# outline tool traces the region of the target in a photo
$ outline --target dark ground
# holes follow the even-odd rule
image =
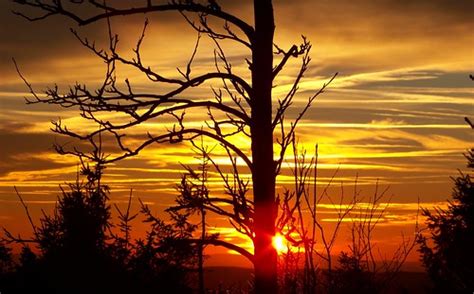
[[[223,289],[231,289],[232,293],[240,293],[240,290],[244,289],[248,289],[249,283],[251,280],[253,270],[249,268],[217,266],[207,267],[205,272],[206,288],[216,290],[220,288]],[[411,272],[403,271],[405,272],[400,272],[394,283],[394,286],[390,293],[428,293],[428,289],[430,285],[430,281],[428,275],[424,272]]]

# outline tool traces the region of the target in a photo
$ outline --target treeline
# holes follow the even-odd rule
[[[132,240],[130,222],[138,216],[130,212],[130,202],[125,211],[118,209],[119,223],[115,224],[111,222],[111,207],[108,201],[109,190],[107,186],[100,183],[101,167],[92,169],[82,168],[82,174],[88,178],[85,182],[77,181],[64,189],[52,214],[44,214],[38,225],[31,222],[34,236],[30,239],[23,239],[5,230],[5,236],[0,244],[0,290],[2,294],[15,293],[191,293],[197,262],[197,246],[189,241],[196,227],[188,222],[186,214],[169,211],[170,221],[165,221],[153,216],[148,206],[142,203],[140,213],[149,227],[145,237]],[[7,243],[21,245],[21,252],[17,259],[13,254]]]
[[[20,194],[18,194],[34,233],[30,239],[22,238],[5,229],[0,246],[0,293],[207,293],[203,280],[203,250],[208,240],[217,240],[217,235],[208,236],[205,232],[206,219],[200,200],[209,193],[206,187],[207,178],[204,165],[200,167],[201,172],[188,169],[177,189],[176,205],[167,209],[169,219],[164,220],[154,216],[149,207],[140,201],[140,212],[131,212],[131,193],[127,207],[120,209],[117,205],[111,206],[109,202],[109,187],[101,182],[103,167],[99,165],[92,168],[84,164],[81,173],[85,180],[77,180],[63,189],[52,214],[43,213],[38,225],[34,223]],[[371,267],[368,248],[372,246],[370,234],[377,224],[380,216],[373,214],[380,196],[376,196],[364,217],[371,221],[352,224],[352,233],[359,245],[349,244],[350,251],[340,253],[328,270],[306,265],[302,271],[297,258],[312,258],[314,245],[310,241],[302,254],[291,250],[280,257],[280,276],[279,281],[281,293],[312,293],[316,290],[321,293],[402,293],[404,285],[392,285],[411,247],[407,245],[401,246],[403,258],[390,260],[386,267]],[[430,293],[467,293],[474,288],[474,250],[474,188],[470,174],[461,173],[454,179],[453,200],[449,202],[447,209],[423,210],[422,214],[426,217],[426,229],[419,233],[415,242],[419,245],[420,258],[433,282],[433,287],[425,290]],[[149,226],[144,238],[132,239],[132,221],[140,217]],[[292,207],[282,207],[282,219],[292,218],[292,222],[286,221],[285,225],[302,226],[294,216],[285,214]],[[466,155],[469,169],[474,168],[474,152],[472,148]],[[193,213],[201,215],[201,223],[193,224],[188,220]],[[13,245],[21,246],[21,253],[13,255],[11,249]],[[114,208],[118,216],[118,223],[112,223],[111,212]],[[352,212],[340,210],[341,221]],[[328,252],[326,259],[331,258],[329,244],[322,242]],[[251,285],[246,289],[236,291],[251,291]]]

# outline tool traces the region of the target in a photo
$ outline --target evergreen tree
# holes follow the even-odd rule
[[[460,172],[459,176],[453,179],[454,183],[453,194],[453,201],[449,201],[447,209],[436,208],[434,212],[424,209],[422,214],[427,217],[426,225],[430,233],[429,237],[421,237],[419,241],[422,261],[426,268],[435,285],[435,292],[440,293],[472,293],[474,290],[474,250],[474,188],[471,175]],[[472,149],[465,155],[468,161],[467,168],[474,169],[474,149]]]
[[[68,185],[69,189],[63,189],[53,213],[49,215],[44,213],[38,226],[32,223],[34,230],[34,235],[32,239],[17,238],[7,231],[7,239],[11,243],[23,244],[18,262],[13,263],[10,249],[4,243],[0,243],[0,292],[6,293],[143,293],[147,291],[158,293],[192,293],[191,272],[195,270],[197,257],[197,245],[190,240],[196,227],[188,222],[189,213],[169,212],[171,221],[166,222],[152,215],[151,210],[142,202],[142,213],[145,217],[145,222],[151,225],[144,240],[130,240],[131,227],[130,223],[138,214],[130,214],[130,200],[126,213],[119,211],[119,230],[122,234],[113,232],[107,186],[101,184],[102,166],[93,167],[83,166],[81,173],[88,178],[86,182],[77,181]],[[24,244],[34,244],[37,250],[33,250]]]

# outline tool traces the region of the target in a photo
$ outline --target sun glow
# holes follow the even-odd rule
[[[287,246],[285,245],[285,241],[284,236],[280,235],[281,234],[276,234],[272,239],[272,243],[278,254],[279,254],[283,253],[287,251]]]

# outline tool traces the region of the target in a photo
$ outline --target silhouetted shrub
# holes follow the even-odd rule
[[[373,293],[381,293],[374,273],[369,271],[361,262],[361,259],[344,252],[341,252],[338,258],[339,265],[329,277],[330,281],[331,289],[330,293],[364,293],[368,294]]]
[[[0,242],[0,275],[5,273],[9,271],[12,264],[12,262],[11,249],[6,246],[3,242]]]
[[[187,221],[187,215],[176,213],[170,213],[171,219],[171,223],[167,223],[153,216],[148,206],[142,203],[142,207],[141,211],[145,216],[145,222],[149,223],[151,228],[146,234],[146,238],[137,240],[131,246],[130,252],[126,266],[133,280],[136,284],[135,288],[162,293],[191,293],[193,281],[190,273],[194,271],[196,267],[197,257],[197,246],[189,242],[196,227]]]

